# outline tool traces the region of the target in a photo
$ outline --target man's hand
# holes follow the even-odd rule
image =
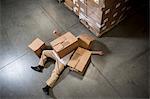
[[[53,34],[58,37],[61,36],[61,33],[57,32],[57,30],[53,30]]]
[[[99,56],[100,55],[104,55],[104,52],[102,51],[98,51]]]
[[[104,52],[103,51],[92,51],[91,50],[92,54],[98,55],[102,55],[100,56],[104,55]]]

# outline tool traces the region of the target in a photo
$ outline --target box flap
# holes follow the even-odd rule
[[[34,51],[38,50],[44,43],[43,41],[38,38],[37,38],[29,45],[27,46],[30,48]]]

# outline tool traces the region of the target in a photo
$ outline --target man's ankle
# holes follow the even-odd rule
[[[52,88],[50,86],[46,85],[45,88],[50,89],[48,88]]]
[[[44,66],[39,65],[38,67],[41,69],[44,69]]]

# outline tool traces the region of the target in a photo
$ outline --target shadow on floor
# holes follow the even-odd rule
[[[103,50],[101,51],[103,51],[105,55],[107,55],[111,53],[107,46],[99,41],[97,40],[95,40],[95,42],[94,40],[91,48],[93,48],[90,50],[95,51]]]
[[[49,92],[49,96],[54,99],[57,99],[53,92],[53,90],[50,90]]]
[[[132,38],[148,38],[148,29],[146,19],[144,19],[144,16],[140,15],[135,13],[135,15],[129,16],[127,17],[121,22],[112,29],[104,34],[103,37],[117,37]]]

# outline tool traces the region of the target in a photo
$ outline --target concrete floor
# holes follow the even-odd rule
[[[44,70],[44,73],[39,73],[31,70],[30,65],[37,65],[39,60],[37,56],[27,47],[31,42],[33,40],[38,37],[47,43],[55,38],[52,35],[52,30],[56,28],[60,31],[64,33],[70,31],[77,36],[82,33],[93,34],[87,29],[79,22],[78,17],[66,8],[64,4],[60,4],[55,0],[1,0],[1,15],[0,50],[0,99],[29,99],[33,98],[40,99],[48,99],[52,97],[46,95],[42,92],[41,88],[45,86],[45,82],[48,78],[51,73],[54,66],[53,64],[48,64],[50,67]],[[74,98],[85,99],[103,99],[108,98],[112,99],[143,98],[148,98],[148,59],[149,55],[148,40],[146,33],[144,19],[142,15],[135,13],[122,22],[102,37],[97,39],[97,40],[93,46],[93,50],[101,49],[105,51],[106,55],[102,56],[93,55],[91,59],[92,60],[86,73],[84,77],[80,76],[77,74],[68,70],[68,68],[64,71],[53,91],[54,98],[59,98],[70,99]]]

